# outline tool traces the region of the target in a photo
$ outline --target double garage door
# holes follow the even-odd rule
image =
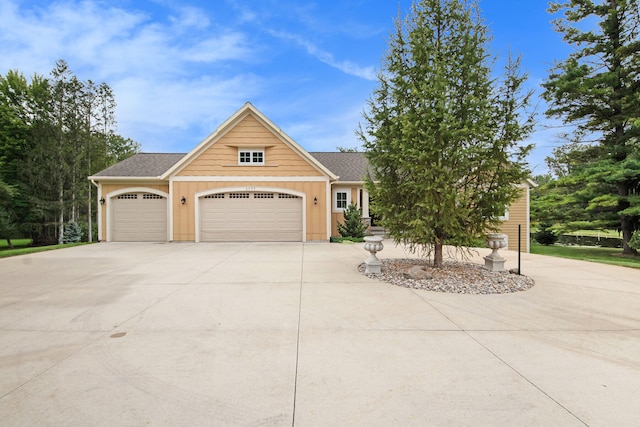
[[[294,195],[274,192],[229,192],[205,196],[199,199],[200,241],[205,242],[254,241],[302,241],[303,226],[302,207],[302,198]],[[111,240],[123,242],[163,242],[168,240],[167,213],[167,199],[160,195],[140,192],[117,195],[111,199],[112,227]]]
[[[294,195],[274,192],[230,192],[209,195],[201,198],[199,202],[200,210],[199,214],[200,222],[200,241],[207,242],[240,241],[302,241],[303,224],[302,198]]]
[[[167,241],[167,199],[160,195],[140,192],[123,194],[113,197],[111,202],[112,216],[112,241],[129,242],[156,242]]]

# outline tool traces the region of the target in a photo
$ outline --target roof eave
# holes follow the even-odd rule
[[[118,180],[137,181],[163,181],[162,176],[148,177],[122,176],[103,176],[95,175],[90,177],[89,175],[88,180],[101,181],[114,181]]]
[[[342,185],[357,185],[361,184],[364,185],[365,181],[344,181],[338,180],[333,184]]]

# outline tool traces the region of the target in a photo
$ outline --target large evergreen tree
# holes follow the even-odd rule
[[[508,59],[502,79],[494,79],[491,74],[494,61],[488,51],[489,34],[481,19],[477,2],[469,0],[423,0],[415,3],[405,20],[398,19],[389,43],[389,49],[378,77],[378,86],[369,102],[369,111],[364,114],[365,126],[358,131],[375,175],[367,184],[373,200],[373,208],[382,218],[383,225],[396,242],[401,242],[433,254],[434,265],[441,266],[443,244],[467,245],[487,231],[497,228],[504,210],[521,192],[516,186],[528,175],[524,158],[530,147],[518,144],[532,132],[532,115],[523,116],[523,109],[528,106],[531,93],[522,93],[523,76],[519,73],[519,61]]]
[[[548,116],[562,118],[566,124],[575,126],[571,144],[556,153],[555,165],[569,165],[554,186],[552,194],[564,208],[558,210],[577,214],[565,219],[585,227],[616,226],[621,230],[624,253],[636,253],[627,243],[640,224],[640,124],[637,120],[640,109],[640,16],[638,0],[570,0],[550,5],[549,11],[554,14],[562,10],[563,16],[554,21],[555,29],[563,34],[564,41],[576,48],[564,61],[557,63],[544,84],[544,97],[549,104]],[[593,138],[598,142],[587,148],[576,145]]]

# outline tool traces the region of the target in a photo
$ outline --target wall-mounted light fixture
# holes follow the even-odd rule
[[[103,197],[99,199],[99,203],[102,205],[106,204],[105,203],[105,199]]]
[[[181,204],[184,204],[182,205],[186,204],[186,199],[183,195],[182,198],[180,200]]]
[[[313,197],[315,198],[313,199],[314,205],[317,205],[318,199],[317,201],[317,197]]]

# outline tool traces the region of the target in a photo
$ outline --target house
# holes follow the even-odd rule
[[[203,242],[242,241],[326,241],[337,234],[337,223],[343,220],[342,212],[352,201],[359,206],[365,219],[369,221],[369,196],[362,183],[367,170],[367,161],[362,153],[343,152],[339,153],[307,152],[251,104],[247,103],[188,153],[139,153],[89,177],[98,189],[98,240],[103,241],[180,241]],[[514,241],[514,224],[523,223],[523,236],[528,236],[528,184],[524,184],[522,199],[512,205],[505,220],[504,232]]]

